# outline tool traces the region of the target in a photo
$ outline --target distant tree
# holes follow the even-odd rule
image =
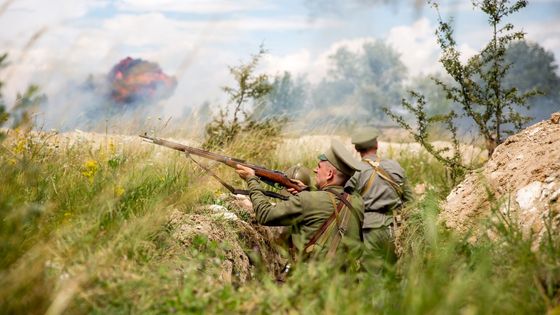
[[[266,97],[266,99],[262,107],[256,109],[255,115],[260,118],[273,117],[282,117],[293,118],[306,106],[307,100],[307,84],[303,78],[294,79],[290,73],[286,71],[281,75],[275,76],[271,84],[271,91]]]
[[[450,78],[437,74],[431,76],[422,76],[413,78],[407,87],[407,90],[413,90],[424,96],[427,101],[425,110],[427,114],[431,116],[436,115],[444,114],[453,108],[453,101],[447,98],[446,92],[431,79],[434,77],[441,81],[445,81],[449,83]]]
[[[516,41],[507,46],[505,63],[512,65],[502,81],[505,89],[517,88],[522,93],[538,90],[543,94],[527,99],[530,109],[521,108],[517,109],[536,120],[546,119],[552,112],[560,111],[560,79],[556,72],[558,67],[552,52],[546,50],[537,43],[532,43],[524,41]],[[452,100],[448,99],[444,90],[439,86],[428,76],[413,77],[406,90],[413,90],[424,96],[426,100],[426,112],[429,115],[444,114],[454,107]],[[450,76],[432,75],[440,81],[445,81],[448,85],[452,84]]]
[[[506,52],[506,63],[511,64],[511,67],[504,78],[504,87],[509,88],[515,87],[521,92],[527,92],[536,89],[543,93],[528,100],[531,108],[528,114],[539,120],[544,119],[553,112],[560,111],[560,79],[557,74],[558,65],[555,63],[555,59],[553,53],[546,50],[537,43],[531,43],[524,41],[518,41],[509,45]]]
[[[382,41],[363,43],[363,52],[354,53],[343,47],[337,50],[330,58],[332,66],[328,73],[327,78],[322,81],[313,92],[313,101],[317,107],[328,107],[346,105],[355,106],[357,111],[363,111],[366,115],[361,115],[364,119],[379,118],[383,116],[382,108],[386,106],[392,106],[399,103],[403,82],[406,77],[407,69],[401,61],[397,52]]]

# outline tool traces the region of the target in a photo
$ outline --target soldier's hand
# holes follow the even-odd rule
[[[304,190],[308,187],[301,181],[296,179],[290,179],[290,181],[296,184],[300,187],[300,190],[297,190],[293,188],[287,188],[287,191],[293,195],[297,195],[300,191]]]
[[[255,173],[253,169],[246,167],[242,165],[238,164],[236,167],[236,171],[239,176],[243,179],[246,180],[250,177],[255,176]]]

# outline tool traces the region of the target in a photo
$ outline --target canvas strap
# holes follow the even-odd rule
[[[337,206],[334,209],[334,211],[321,226],[314,234],[305,246],[303,251],[308,254],[312,252],[315,248],[315,244],[318,242],[322,235],[324,235],[327,230],[337,218],[339,213],[344,206],[344,202],[339,202]],[[346,198],[348,194],[346,192],[343,196],[343,198]]]
[[[357,211],[348,200],[348,193],[339,194],[335,191],[326,189],[326,191],[335,196],[340,202],[335,206],[334,200],[333,203],[334,211],[318,230],[315,233],[305,246],[303,251],[307,254],[310,254],[315,248],[317,244],[325,244],[333,230],[336,226],[336,232],[334,235],[327,252],[327,258],[333,258],[342,239],[346,233],[349,220],[351,215],[353,214],[357,216]],[[362,234],[360,230],[360,237]]]
[[[372,166],[373,172],[370,177],[367,183],[362,190],[361,193],[362,196],[368,191],[370,190],[373,184],[376,174],[388,183],[397,194],[399,198],[403,201],[404,196],[404,192],[402,188],[393,178],[388,172],[383,169],[380,165],[381,158],[378,156],[375,162],[369,159],[364,159],[365,162]]]
[[[364,161],[372,166],[373,171],[367,182],[367,183],[362,189],[360,192],[360,195],[364,196],[364,194],[370,190],[375,180],[377,172],[378,167],[379,169],[379,164],[381,160],[382,159],[378,156],[375,162],[374,162],[369,159],[364,159]]]
[[[363,189],[361,193],[362,195],[370,189],[376,174],[377,174],[390,185],[397,195],[401,201],[400,206],[398,208],[402,208],[404,201],[404,191],[402,187],[398,184],[388,172],[383,169],[380,165],[381,158],[378,156],[375,163],[369,159],[364,159],[364,161],[371,165],[373,169],[373,172],[368,182],[367,189]],[[397,227],[401,221],[399,212],[397,208],[396,208],[392,210],[393,228]],[[391,234],[393,234],[392,228],[390,227]]]

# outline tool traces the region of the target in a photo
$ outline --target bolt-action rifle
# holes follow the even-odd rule
[[[264,167],[248,163],[243,160],[215,153],[208,151],[155,137],[151,137],[145,134],[139,136],[149,142],[184,152],[187,156],[194,155],[204,158],[220,162],[233,168],[235,168],[240,165],[253,169],[255,171],[255,175],[261,179],[264,182],[276,188],[277,184],[287,188],[292,188],[298,191],[302,191],[308,188],[304,186],[302,187],[292,180],[285,174],[276,170],[271,170]],[[194,162],[214,177],[231,192],[235,194],[248,194],[247,190],[240,190],[234,188],[223,181],[207,168],[203,166],[193,159]],[[282,199],[286,199],[288,197],[269,191],[264,190],[263,193],[268,196]]]

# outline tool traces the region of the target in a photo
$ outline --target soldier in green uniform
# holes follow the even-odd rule
[[[363,160],[369,167],[365,170],[357,173],[347,182],[346,186],[361,194],[364,200],[364,211],[363,236],[366,249],[364,253],[365,260],[372,256],[382,258],[386,261],[392,263],[396,261],[394,242],[394,230],[395,220],[394,213],[406,202],[412,199],[412,191],[407,183],[404,170],[396,161],[381,158],[377,153],[378,144],[377,139],[379,133],[377,129],[371,127],[367,127],[353,134],[352,142]]]
[[[361,239],[361,228],[363,221],[363,200],[359,194],[351,194],[345,193],[343,188],[348,179],[358,170],[365,169],[365,165],[352,157],[351,153],[345,149],[341,143],[333,141],[331,148],[319,156],[319,161],[315,170],[316,191],[303,191],[287,200],[272,205],[260,189],[261,184],[252,169],[239,165],[236,170],[240,177],[247,181],[257,220],[260,224],[272,226],[291,226],[291,240],[295,250],[306,257],[321,258],[345,257],[346,253],[359,251]]]
[[[308,187],[312,190],[315,189],[315,179],[313,175],[313,171],[310,169],[300,164],[298,164],[288,168],[285,172],[286,176],[297,183]],[[286,189],[282,189],[281,193],[288,196],[293,195]]]

